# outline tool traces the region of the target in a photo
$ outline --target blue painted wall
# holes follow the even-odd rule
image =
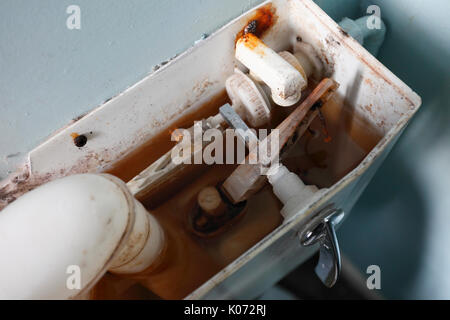
[[[360,14],[364,13],[369,4],[378,4],[381,10],[381,15],[387,26],[386,40],[379,53],[378,59],[422,96],[423,105],[354,208],[351,215],[339,232],[342,248],[364,273],[369,264],[378,264],[381,268],[381,285],[383,294],[388,298],[433,299],[450,299],[450,199],[448,189],[450,182],[450,35],[450,22],[448,18],[450,4],[448,0],[365,0],[360,2]]]
[[[141,79],[152,70],[153,66],[185,50],[205,33],[210,33],[255,5],[262,0],[229,0],[225,1],[209,0],[127,0],[46,0],[38,1],[16,0],[1,0],[0,8],[0,180],[22,160],[26,153],[41,142],[54,131],[66,124],[73,118],[92,109]],[[81,8],[81,30],[69,30],[66,26],[66,8],[73,3]]]

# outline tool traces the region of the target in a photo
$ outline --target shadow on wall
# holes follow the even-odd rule
[[[384,295],[389,298],[403,298],[409,291],[408,285],[414,281],[421,261],[426,227],[426,210],[418,184],[410,173],[401,158],[392,157],[380,168],[372,181],[367,188],[338,233],[342,251],[351,257],[352,262],[365,272],[368,266],[374,264],[380,266],[382,275],[382,290]]]
[[[426,198],[426,193],[416,170],[420,161],[427,158],[429,152],[436,152],[435,146],[444,140],[450,141],[450,122],[449,95],[450,83],[448,63],[450,52],[442,49],[442,44],[430,38],[429,32],[420,24],[398,22],[398,14],[383,8],[384,1],[372,1],[380,5],[388,29],[386,40],[380,52],[379,60],[422,96],[423,105],[407,128],[390,155],[381,167],[355,206],[347,221],[339,231],[341,248],[364,273],[368,265],[375,264],[381,266],[382,280],[382,292],[388,298],[439,298],[432,296],[425,297],[423,292],[413,292],[419,277],[431,277],[420,273],[426,259],[425,245],[433,235],[433,230],[430,226],[430,206]],[[422,11],[426,16],[429,11]]]

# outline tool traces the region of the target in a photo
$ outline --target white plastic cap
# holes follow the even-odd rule
[[[271,95],[274,102],[281,106],[291,106],[298,102],[301,96],[301,89],[305,86],[306,81],[298,70],[297,70],[277,53],[267,46],[258,38],[254,35],[250,33],[240,38],[236,44],[236,50],[235,54],[237,59],[247,67],[255,75],[271,88]]]
[[[317,80],[321,79],[323,71],[323,66],[322,62],[318,57],[316,52],[314,48],[308,43],[302,41],[294,43],[294,55],[303,68],[308,77],[311,76]]]
[[[270,120],[270,104],[264,92],[259,88],[257,84],[240,70],[237,68],[232,76],[228,77],[225,84],[227,92],[232,102],[232,105],[236,112],[245,118],[245,119],[251,127],[258,127],[268,123]]]

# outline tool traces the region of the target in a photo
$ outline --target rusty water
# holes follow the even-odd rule
[[[198,191],[207,186],[216,185],[225,179],[237,167],[233,165],[193,165],[198,167],[190,173],[180,177],[165,189],[161,189],[159,194],[153,194],[152,199],[139,199],[164,227],[168,235],[169,248],[165,254],[164,263],[155,270],[128,277],[106,274],[93,291],[93,298],[102,299],[144,299],[148,298],[179,299],[185,297],[279,226],[283,222],[280,214],[281,204],[268,185],[250,199],[244,216],[222,234],[211,238],[203,238],[192,233],[187,226],[187,217],[195,207]],[[290,169],[298,174],[308,184],[314,184],[320,187],[330,187],[356,167],[380,140],[382,135],[358,116],[342,97],[336,96],[320,108],[331,140],[328,140],[321,120],[316,118],[305,135],[283,161]],[[170,133],[166,132],[150,142],[110,171],[117,176],[127,180],[171,148]],[[180,120],[178,124],[188,128],[196,120],[215,113],[227,97],[221,95],[205,105],[200,113],[192,114]],[[275,106],[273,110],[274,117],[271,126],[275,127],[293,108],[288,109]],[[173,193],[166,190],[178,190]]]

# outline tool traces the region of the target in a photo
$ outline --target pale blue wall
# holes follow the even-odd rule
[[[423,105],[352,211],[351,215],[339,232],[342,248],[363,272],[371,263],[381,266],[382,291],[388,298],[439,299],[450,299],[450,198],[449,193],[450,173],[450,21],[447,16],[450,11],[450,0],[363,0],[359,6],[362,14],[369,4],[379,4],[382,16],[387,26],[386,40],[377,58],[422,96]]]
[[[73,118],[90,110],[141,79],[152,70],[153,66],[185,50],[205,33],[210,33],[230,20],[262,1],[258,0],[181,0],[44,0],[38,1],[16,0],[1,0],[0,8],[0,181],[25,156],[28,151],[42,141],[55,130],[66,124]],[[66,26],[66,7],[75,3],[81,7],[81,30],[69,30]]]

